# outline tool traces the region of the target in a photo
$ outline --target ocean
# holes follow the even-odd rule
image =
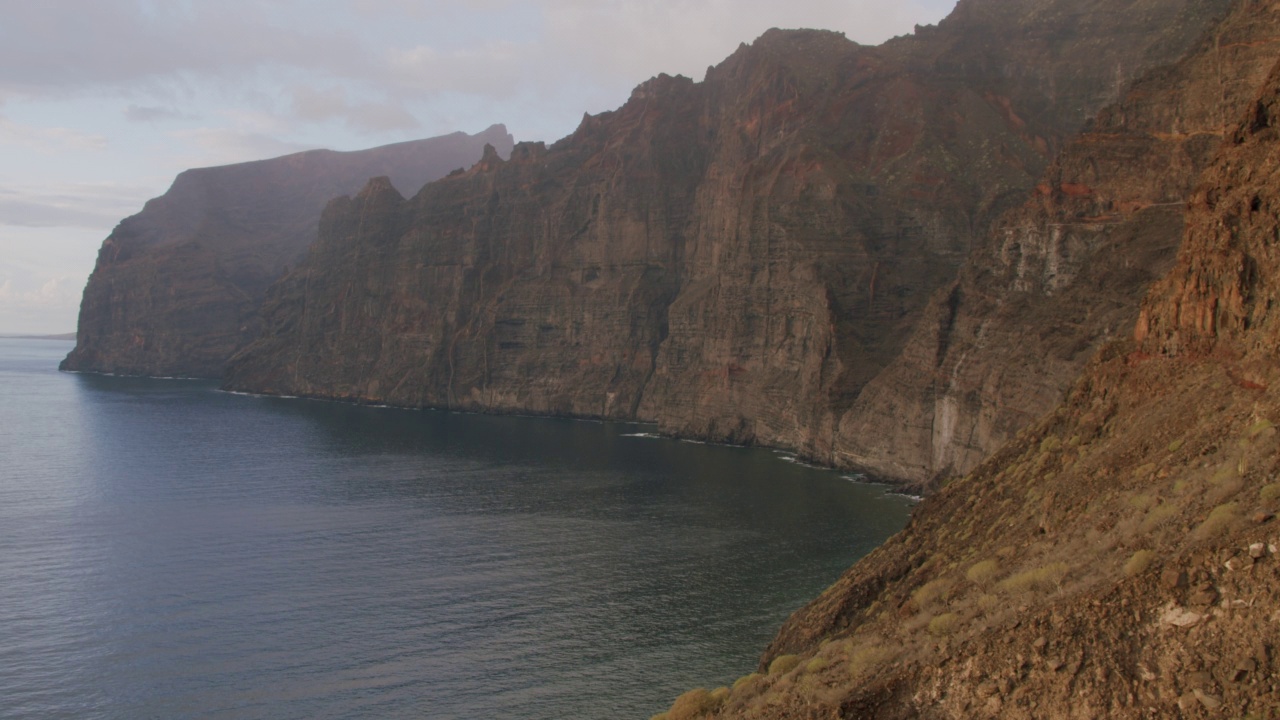
[[[759,654],[785,618],[906,523],[912,501],[836,472],[805,466],[773,451],[705,445],[654,437],[651,428],[627,424],[415,411],[227,394],[205,381],[141,379],[58,373],[56,364],[73,346],[65,341],[0,339],[0,718],[641,718],[662,711],[685,689],[723,685],[754,670]]]

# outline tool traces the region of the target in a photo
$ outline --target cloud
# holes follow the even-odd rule
[[[202,152],[193,164],[201,165],[238,163],[284,155],[315,148],[315,146],[282,140],[267,133],[220,127],[202,127],[175,131],[172,135],[197,147]]]
[[[72,184],[0,186],[0,225],[31,228],[40,227],[66,227],[97,228],[110,227],[124,217],[138,212],[148,197],[149,189],[141,186],[124,186],[112,184]]]
[[[0,224],[0,292],[0,332],[63,332],[75,327],[81,293],[94,264],[97,249],[106,233],[100,230],[62,227],[18,227]]]
[[[138,98],[207,99],[215,86],[225,105],[246,103],[280,112],[281,88],[304,86],[312,90],[282,93],[285,104],[292,100],[298,122],[323,124],[337,120],[350,130],[372,135],[418,130],[425,103],[499,104],[517,98],[540,98],[539,112],[575,117],[605,108],[559,107],[589,95],[625,100],[630,87],[661,71],[700,78],[703,70],[770,27],[822,27],[843,31],[857,41],[877,42],[892,34],[906,32],[923,16],[939,17],[950,0],[912,0],[892,3],[870,0],[651,0],[640,4],[629,0],[306,0],[191,0],[181,3],[99,0],[89,3],[72,0],[0,0],[0,94],[48,98],[107,91]],[[172,102],[134,102],[125,111],[126,118],[141,123],[173,118]]]
[[[336,87],[319,90],[309,87],[300,87],[293,91],[292,109],[294,116],[305,121],[320,122],[336,119],[341,121],[354,130],[375,133],[396,130],[415,130],[422,124],[403,105],[393,102],[351,102],[344,88]]]
[[[361,64],[362,43],[341,27],[306,32],[285,21],[291,8],[301,17],[310,9],[306,4],[284,0],[267,5],[246,0],[200,0],[182,3],[143,3],[130,0],[42,0],[39,4],[17,0],[0,0],[6,22],[0,28],[0,86],[12,92],[39,94],[78,89],[133,86],[160,78],[177,78],[191,74],[221,76],[242,82],[241,73],[268,65],[336,69]],[[273,17],[267,10],[273,6],[285,11],[281,17]]]
[[[124,114],[126,120],[136,123],[151,123],[172,120],[187,120],[194,119],[194,116],[165,107],[151,106],[141,106],[132,103],[125,109]]]
[[[71,152],[104,150],[108,144],[107,138],[101,134],[86,133],[72,129],[58,126],[46,127],[18,123],[0,116],[0,144],[9,144],[32,148],[45,152]]]
[[[0,284],[0,331],[7,333],[26,333],[62,332],[75,327],[75,320],[87,276],[69,276],[45,277],[32,275],[6,276]]]

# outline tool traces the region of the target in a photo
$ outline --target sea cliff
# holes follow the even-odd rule
[[[930,445],[900,443],[889,453],[868,452],[858,427],[884,415],[882,401],[863,397],[874,380],[899,364],[935,293],[956,283],[957,274],[1009,210],[1024,203],[1060,149],[1133,78],[1182,56],[1218,17],[1227,3],[1031,1],[968,0],[946,22],[878,47],[862,47],[828,31],[771,31],[709,71],[701,82],[663,75],[640,86],[619,110],[585,118],[575,133],[553,145],[521,143],[506,162],[492,152],[468,171],[431,184],[407,199],[381,180],[328,206],[311,254],[266,294],[262,335],[232,360],[226,378],[228,389],[427,407],[651,421],[671,435],[789,448],[812,460],[918,482],[941,470]],[[922,401],[895,422],[915,428],[931,422],[937,408]],[[1044,384],[1066,386],[1073,368],[1063,367]],[[1028,410],[1016,408],[1000,427],[1024,421]],[[977,452],[990,451],[1002,436],[994,431]],[[1143,278],[1136,278],[1126,297],[1135,304]]]
[[[509,152],[513,140],[504,127],[496,125],[474,136],[462,133],[353,152],[312,151],[261,161],[182,172],[163,196],[150,200],[141,212],[122,221],[104,242],[81,303],[76,347],[62,364],[64,370],[152,376],[221,377],[228,357],[259,332],[258,309],[267,287],[290,265],[298,261],[315,236],[321,209],[333,196],[358,190],[371,175],[386,175],[407,191],[416,191],[422,184],[477,161],[486,142]]]

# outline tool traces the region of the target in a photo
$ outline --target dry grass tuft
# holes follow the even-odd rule
[[[892,661],[895,656],[893,651],[874,644],[857,647],[850,653],[849,664],[849,671],[852,678],[856,679],[873,670]]]
[[[728,695],[726,692],[718,701],[706,688],[698,688],[680,695],[666,714],[666,720],[694,720],[702,717],[718,709]]]
[[[1276,426],[1268,419],[1264,419],[1249,427],[1245,434],[1247,438],[1251,439],[1255,438],[1264,432]]]
[[[1147,570],[1157,557],[1156,553],[1149,550],[1139,550],[1133,554],[1125,564],[1124,571],[1126,575],[1132,577],[1141,574]]]
[[[770,664],[768,670],[768,675],[772,676],[784,674],[789,672],[799,665],[801,659],[796,655],[783,655],[774,659]]]
[[[1151,509],[1144,518],[1141,524],[1141,529],[1143,533],[1148,533],[1162,526],[1170,521],[1178,515],[1180,511],[1178,507],[1174,505],[1165,503]]]
[[[1067,563],[1053,563],[1017,574],[1006,579],[997,584],[997,589],[1001,591],[1015,594],[1033,591],[1044,591],[1058,588],[1069,569]]]
[[[928,625],[928,631],[931,635],[938,636],[946,636],[952,634],[956,629],[959,623],[959,616],[955,613],[944,613],[931,619]]]
[[[816,673],[826,669],[830,664],[826,658],[820,657],[815,657],[806,664],[805,669],[805,673]]]
[[[928,606],[946,597],[953,585],[952,581],[945,579],[938,579],[927,583],[915,590],[912,594],[912,599],[918,607],[923,608]]]
[[[994,560],[985,560],[972,565],[966,572],[966,577],[969,581],[982,588],[986,589],[999,573],[1000,571],[999,563]]]
[[[732,690],[735,692],[745,689],[749,689],[753,685],[764,678],[765,676],[759,673],[753,673],[742,677],[735,681],[732,686]]]
[[[1200,540],[1210,539],[1221,534],[1233,524],[1237,516],[1238,506],[1235,502],[1216,506],[1208,516],[1195,530],[1195,536]]]

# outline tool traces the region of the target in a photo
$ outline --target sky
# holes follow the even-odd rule
[[[554,141],[572,132],[584,114],[616,109],[639,83],[662,72],[702,79],[706,69],[772,27],[813,27],[842,31],[852,40],[873,45],[943,18],[956,0],[525,0],[0,0],[0,334],[71,332],[75,326],[80,298],[100,245],[114,225],[166,190],[183,169],[266,158],[317,147],[352,150],[458,131],[475,132],[503,122],[518,141]]]

